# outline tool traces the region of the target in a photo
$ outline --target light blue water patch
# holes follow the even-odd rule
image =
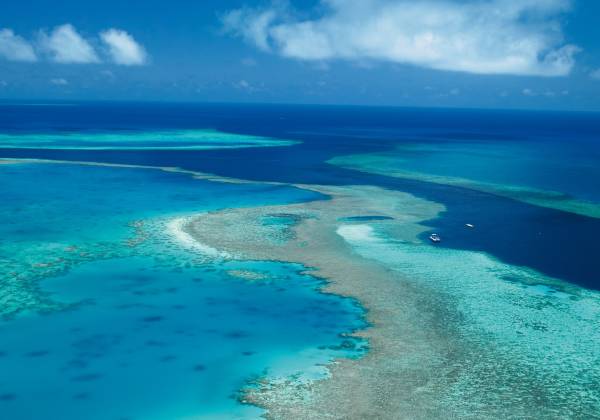
[[[39,291],[38,282],[48,276],[60,274],[78,264],[103,259],[136,255],[141,245],[158,235],[164,235],[165,224],[158,224],[164,232],[149,232],[152,220],[234,207],[301,202],[321,197],[318,193],[285,186],[213,182],[194,178],[188,174],[151,169],[52,163],[21,163],[0,165],[0,233],[0,317],[12,317],[24,311],[51,311],[62,307]],[[152,249],[144,249],[145,255],[160,251]],[[181,245],[171,244],[175,249]]]
[[[424,311],[444,314],[439,324],[448,328],[451,339],[459,341],[461,350],[444,356],[443,368],[449,370],[448,381],[438,397],[453,407],[463,407],[465,414],[471,414],[482,407],[496,407],[497,412],[528,413],[534,416],[561,418],[596,418],[600,416],[600,293],[546,278],[533,270],[504,264],[482,253],[449,249],[394,240],[376,225],[343,225],[338,231],[359,254],[396,270],[427,293],[435,296],[436,307],[422,307]]]
[[[231,149],[259,147],[291,146],[299,142],[288,140],[282,140],[264,137],[221,132],[214,130],[170,130],[168,131],[132,131],[110,132],[51,132],[29,133],[0,133],[0,148],[39,149],[68,150],[198,150]]]
[[[291,187],[267,185],[222,183],[196,179],[187,174],[148,169],[47,163],[31,164],[0,164],[0,221],[0,262],[3,266],[0,276],[0,283],[7,276],[23,280],[23,276],[57,267],[62,268],[68,261],[98,257],[115,256],[135,244],[136,228],[139,221],[159,216],[196,213],[225,208],[304,201],[321,197],[316,193]],[[4,300],[1,295],[8,290],[5,286],[0,292],[0,302]]]
[[[219,262],[188,246],[169,228],[180,216],[232,207],[297,202],[322,197],[312,192],[281,186],[224,183],[199,180],[188,175],[152,169],[41,163],[0,165],[0,190],[4,199],[0,205],[0,217],[6,222],[0,225],[0,338],[0,417],[17,420],[36,418],[84,419],[131,418],[155,419],[220,418],[256,418],[262,411],[238,402],[240,389],[256,377],[299,374],[309,379],[325,374],[323,365],[335,357],[357,356],[363,353],[365,344],[344,335],[363,326],[362,311],[353,301],[319,293],[322,283],[311,277],[299,274],[303,267],[269,262]]]
[[[241,184],[214,182],[196,179],[187,174],[167,172],[156,169],[147,169],[69,164],[16,164],[0,165],[0,192],[2,199],[0,206],[0,218],[5,222],[0,225],[0,240],[24,242],[30,241],[61,242],[93,241],[97,242],[106,240],[115,241],[125,239],[129,233],[128,224],[134,221],[159,215],[206,211],[234,207],[305,201],[322,197],[316,193],[291,187],[259,184]]]
[[[365,222],[374,221],[393,220],[393,218],[388,216],[372,215],[363,215],[359,216],[351,216],[338,219],[343,222]]]
[[[377,154],[381,159],[380,163],[387,165],[387,170],[398,170],[464,179],[481,182],[503,185],[527,187],[541,190],[561,192],[583,200],[600,202],[600,189],[597,184],[600,177],[600,145],[596,142],[571,140],[560,141],[508,141],[504,140],[431,142],[425,143],[412,143],[399,145],[393,152]]]
[[[339,335],[362,326],[361,310],[350,300],[317,293],[320,283],[313,278],[298,274],[299,266],[274,263],[237,263],[231,266],[182,269],[157,266],[152,258],[130,258],[91,263],[79,267],[62,276],[43,282],[43,289],[56,300],[81,304],[70,310],[0,322],[0,410],[4,419],[19,420],[36,418],[85,419],[124,419],[255,418],[260,414],[260,409],[239,404],[237,393],[250,378],[265,374],[311,373],[315,365],[328,362],[331,358],[361,353],[360,344]],[[263,282],[249,282],[226,275],[226,269],[264,270],[271,278]]]

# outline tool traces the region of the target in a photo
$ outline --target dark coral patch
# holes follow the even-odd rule
[[[71,380],[75,382],[89,382],[94,381],[100,378],[101,378],[102,375],[98,374],[83,374],[85,375],[80,375],[72,378]]]
[[[167,343],[163,341],[155,340],[149,340],[145,342],[145,345],[148,347],[163,347],[167,346]]]
[[[26,354],[27,357],[33,357],[31,358],[40,357],[46,356],[49,352],[48,350],[41,350],[37,351],[33,351]]]
[[[150,323],[158,322],[163,320],[165,318],[162,316],[147,316],[142,319],[143,322]]]
[[[249,335],[247,332],[239,330],[234,330],[236,331],[231,331],[225,334],[225,337],[233,339],[240,339],[248,337]]]
[[[6,394],[0,394],[0,402],[4,401],[4,402],[16,400],[16,394],[8,393],[4,393]]]

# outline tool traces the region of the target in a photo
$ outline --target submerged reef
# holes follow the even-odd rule
[[[12,177],[13,181],[2,186],[4,202],[0,209],[0,215],[6,222],[0,226],[0,318],[12,318],[22,312],[50,312],[66,308],[39,289],[39,281],[64,274],[74,267],[94,261],[153,254],[157,259],[163,251],[182,251],[181,238],[175,238],[173,244],[156,244],[170,233],[179,215],[228,206],[230,202],[239,205],[260,203],[304,200],[317,196],[309,192],[284,186],[265,186],[172,168],[143,167],[133,165],[103,164],[88,162],[68,162],[41,160],[1,160],[3,177]],[[154,189],[139,188],[149,182],[154,182]],[[204,261],[212,257],[204,252],[200,259]],[[39,179],[47,180],[41,185]]]
[[[198,150],[231,149],[259,147],[291,146],[299,142],[288,140],[283,140],[258,136],[237,134],[206,129],[192,130],[151,131],[97,132],[82,133],[78,132],[50,133],[6,134],[0,133],[0,148],[71,150]]]
[[[328,163],[344,168],[363,172],[392,177],[470,189],[512,199],[536,206],[549,208],[595,218],[600,218],[600,203],[578,198],[563,192],[522,185],[514,185],[473,179],[457,176],[440,175],[401,168],[402,158],[391,152],[383,153],[376,153],[340,156],[330,159]]]
[[[19,255],[6,251],[0,256],[10,269],[1,275],[3,318],[11,318],[24,311],[59,312],[88,302],[64,302],[40,287],[40,280],[85,266],[86,262],[112,259],[126,263],[127,258],[150,259],[155,269],[177,274],[201,267],[209,272],[211,264],[234,283],[242,281],[249,285],[278,287],[271,262],[297,263],[297,269],[324,280],[318,291],[355,299],[366,310],[365,323],[356,323],[356,332],[341,334],[323,349],[339,357],[332,363],[315,367],[319,374],[308,378],[293,368],[275,370],[271,364],[262,376],[251,379],[235,398],[243,404],[263,407],[268,418],[411,418],[600,418],[600,330],[600,294],[548,277],[530,269],[505,264],[484,253],[436,247],[422,241],[428,222],[444,212],[444,206],[406,193],[370,186],[290,185],[272,183],[259,200],[254,198],[260,190],[245,181],[167,168],[153,168],[211,182],[203,184],[208,190],[212,182],[231,186],[237,209],[214,203],[195,212],[184,199],[181,213],[166,216],[162,207],[148,217],[120,227],[119,240],[85,244],[45,243],[40,251],[23,246]],[[153,313],[142,318],[143,325],[160,325],[165,320]],[[276,188],[285,188],[286,204],[270,195]],[[75,381],[86,383],[99,379],[92,376],[76,376]],[[256,357],[254,348],[243,349],[242,358]],[[240,186],[247,190],[247,201],[239,201]],[[161,363],[173,362],[172,354],[163,354]],[[194,372],[204,372],[206,365],[194,363]],[[230,331],[232,339],[245,335],[241,331]],[[112,167],[147,169],[123,164]],[[294,367],[294,359],[281,364]],[[141,298],[156,294],[149,289]],[[12,393],[6,393],[4,400],[10,402]],[[30,357],[42,357],[36,349]],[[164,201],[172,207],[171,195]],[[149,202],[157,202],[155,191]]]
[[[328,279],[324,292],[356,298],[367,310],[369,328],[356,332],[355,336],[368,340],[369,352],[361,359],[341,359],[329,367],[328,379],[306,382],[293,377],[264,377],[249,384],[241,401],[265,407],[269,418],[487,418],[592,418],[600,415],[600,375],[597,325],[600,321],[600,299],[597,294],[542,275],[534,271],[501,263],[482,253],[442,249],[420,242],[419,235],[428,229],[423,223],[444,211],[443,206],[402,193],[369,186],[340,187],[304,185],[300,186],[328,196],[332,199],[300,204],[224,210],[200,215],[183,226],[184,231],[203,244],[225,252],[233,259],[263,259],[298,262],[309,268],[312,275]],[[287,214],[293,235],[279,236],[281,228],[265,221],[271,214]]]

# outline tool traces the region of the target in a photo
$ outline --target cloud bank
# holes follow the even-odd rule
[[[569,74],[575,63],[574,57],[580,48],[564,42],[560,19],[570,8],[570,0],[420,0],[322,0],[311,18],[300,18],[299,13],[284,3],[275,3],[270,7],[259,9],[246,8],[229,11],[222,18],[225,31],[240,37],[261,50],[278,54],[284,57],[309,61],[342,59],[359,61],[374,60],[408,64],[428,68],[482,74],[500,74],[546,76],[563,76]]]
[[[50,79],[50,83],[57,86],[65,86],[69,84],[67,80],[63,78],[52,78],[54,79]]]
[[[143,65],[147,63],[147,54],[145,48],[134,39],[130,34],[123,30],[113,28],[100,32],[99,39],[85,39],[72,24],[66,24],[55,27],[51,32],[41,30],[36,40],[31,42],[16,34],[9,28],[0,28],[0,57],[10,61],[33,62],[44,59],[63,64],[87,64],[109,62],[119,65],[131,66],[136,65]],[[95,46],[101,41],[107,48],[105,53],[106,57],[102,57]],[[101,48],[99,52],[105,52]]]
[[[94,63],[101,62],[92,45],[87,41],[77,32],[73,26],[69,24],[65,24],[57,27],[49,34],[42,32],[40,36],[40,44],[44,50],[48,51],[53,61],[60,63]]]
[[[9,29],[0,29],[0,56],[8,60],[13,61],[33,62],[37,61],[37,57],[31,44],[21,37],[17,35],[15,35],[13,31]]]
[[[113,61],[117,64],[129,66],[136,65],[142,65],[146,63],[147,59],[147,55],[145,49],[139,44],[135,40],[130,34],[122,30],[112,28],[101,33],[100,36],[102,40],[108,48]]]

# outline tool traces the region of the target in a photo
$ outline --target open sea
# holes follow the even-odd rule
[[[420,245],[396,244],[375,228],[365,243],[351,243],[358,253],[411,276],[424,287],[441,289],[460,308],[469,327],[462,332],[475,342],[499,345],[498,357],[512,357],[527,366],[548,363],[544,378],[566,388],[564,394],[591,416],[600,415],[599,329],[600,309],[600,114],[584,113],[260,105],[96,103],[0,104],[0,159],[41,159],[61,162],[0,164],[0,418],[121,419],[256,418],[262,410],[239,402],[241,388],[260,375],[305,375],[308,380],[328,375],[323,365],[338,357],[363,357],[369,344],[346,335],[365,326],[365,309],[353,300],[319,292],[323,284],[298,265],[265,261],[232,262],[212,249],[204,260],[169,234],[174,219],[220,209],[304,202],[324,198],[290,184],[371,185],[406,192],[446,207],[438,219],[429,220]],[[513,336],[516,318],[548,323],[546,334]],[[186,170],[251,181],[242,183],[225,183],[193,178]],[[570,387],[575,374],[584,377],[590,394]],[[428,243],[427,238],[434,231],[444,239],[438,247]],[[97,162],[106,166],[81,165],[73,162]],[[555,311],[540,307],[560,302]],[[184,170],[164,171],[156,167]]]

